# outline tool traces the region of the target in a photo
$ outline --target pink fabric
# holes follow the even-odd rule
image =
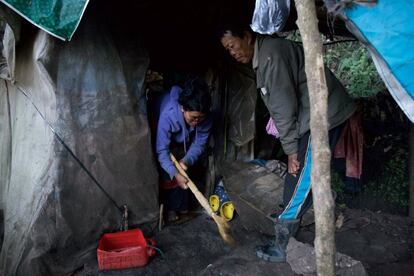
[[[363,150],[363,139],[364,141],[362,126],[362,113],[356,111],[350,118],[346,124],[343,131],[341,136],[336,146],[334,153],[335,158],[346,158],[346,176],[355,178],[360,179],[362,172]]]
[[[272,118],[273,117],[270,117],[266,127],[266,132],[270,135],[274,136],[275,138],[279,138],[280,136],[278,131],[276,127]]]

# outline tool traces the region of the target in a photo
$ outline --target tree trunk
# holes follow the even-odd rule
[[[334,205],[330,185],[330,165],[331,155],[329,147],[328,138],[327,103],[328,96],[322,51],[322,43],[320,34],[318,30],[315,4],[314,0],[295,0],[298,17],[297,23],[300,31],[303,43],[305,55],[305,71],[306,71],[310,102],[310,119],[312,158],[312,190],[315,213],[315,222],[316,226],[315,241],[315,246],[317,274],[331,276],[335,275],[335,252],[334,229]]]
[[[409,215],[410,217],[414,217],[414,124],[410,122],[409,139],[409,188],[410,186],[409,193]]]

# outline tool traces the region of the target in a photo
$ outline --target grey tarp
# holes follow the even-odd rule
[[[228,92],[227,101],[227,109],[229,138],[236,146],[240,146],[244,145],[253,139],[255,134],[255,112],[257,93],[254,71],[250,66],[235,64],[233,70],[229,73],[227,87]]]
[[[1,75],[13,80],[0,80],[0,193],[2,201],[0,207],[4,213],[4,239],[0,259],[0,275],[65,275],[82,266],[85,259],[96,253],[97,242],[102,232],[116,229],[120,222],[120,213],[56,138],[47,121],[119,205],[127,204],[131,212],[129,219],[130,224],[148,224],[156,221],[158,214],[158,177],[152,152],[145,106],[143,82],[150,59],[137,38],[113,36],[103,23],[89,17],[82,22],[78,32],[70,43],[64,43],[33,27],[27,26],[16,47],[15,69],[11,63]],[[9,26],[2,24],[3,28],[2,61],[14,61],[7,53],[13,53],[14,39]]]

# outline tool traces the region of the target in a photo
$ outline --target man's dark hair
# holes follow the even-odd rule
[[[209,91],[209,87],[206,82],[202,78],[198,77],[192,77],[185,80],[184,87],[181,93],[180,93],[178,101],[180,105],[182,105],[185,111],[197,111],[206,114],[210,112],[211,102],[210,92]]]
[[[254,33],[251,29],[250,27],[242,25],[230,24],[224,24],[218,29],[217,34],[218,39],[221,39],[224,35],[229,34],[236,37],[243,38],[245,34],[245,31],[248,31],[254,35]]]

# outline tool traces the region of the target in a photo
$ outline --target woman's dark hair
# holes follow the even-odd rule
[[[184,84],[184,88],[180,94],[178,100],[179,104],[182,105],[185,111],[195,111],[200,112],[206,114],[210,112],[211,103],[211,99],[208,85],[204,80],[199,77],[193,77],[187,79]]]

